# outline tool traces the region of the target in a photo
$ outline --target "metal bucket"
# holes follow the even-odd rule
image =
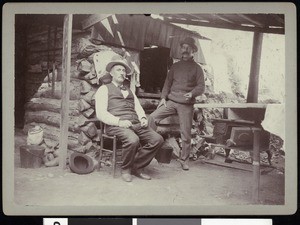
[[[42,166],[43,162],[43,158],[45,150],[45,148],[40,146],[34,145],[27,145],[25,146],[21,146],[20,149],[20,154],[21,168],[38,168]]]

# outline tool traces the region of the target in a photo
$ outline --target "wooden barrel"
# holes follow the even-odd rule
[[[42,166],[43,162],[43,158],[45,150],[45,148],[40,146],[34,145],[28,145],[24,146],[21,146],[20,149],[20,155],[21,167],[24,168],[38,168]]]

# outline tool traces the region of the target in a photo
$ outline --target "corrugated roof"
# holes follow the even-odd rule
[[[108,17],[95,24],[92,34],[92,38],[103,40],[105,43],[124,47],[142,51],[145,46],[153,45],[170,48],[170,56],[174,58],[180,58],[181,56],[179,47],[179,42],[188,36],[194,37],[196,40],[201,39],[208,39],[195,32],[187,30],[175,25],[166,22],[159,19],[154,19],[151,17],[143,15],[116,14]],[[195,60],[201,63],[205,63],[205,60],[199,41],[196,41],[198,51],[195,55]]]

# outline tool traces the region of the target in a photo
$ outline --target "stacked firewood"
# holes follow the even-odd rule
[[[58,28],[55,36],[52,28],[49,35],[48,26],[43,26],[33,25],[30,30],[27,45],[28,52],[27,57],[28,65],[28,69],[25,75],[26,79],[26,96],[27,102],[25,106],[25,121],[24,130],[26,134],[29,129],[38,125],[43,129],[44,135],[44,139],[54,146],[59,142],[60,132],[61,108],[61,93],[62,85],[61,81],[62,73],[62,29]],[[68,149],[72,150],[78,148],[78,139],[80,132],[78,128],[78,119],[80,112],[78,109],[78,101],[80,98],[80,91],[81,81],[79,78],[79,74],[76,63],[77,57],[76,45],[80,40],[89,34],[85,31],[73,30],[73,37],[71,59],[71,68],[70,72],[71,76],[70,85],[69,127],[68,138]]]
[[[122,54],[122,51],[117,48],[112,48],[102,44],[101,42],[92,41],[86,38],[81,38],[77,46],[77,50],[78,54],[76,63],[77,63],[78,78],[80,79],[80,96],[78,102],[78,108],[79,114],[76,127],[79,133],[78,140],[79,147],[75,150],[83,153],[88,153],[95,152],[99,146],[100,139],[99,136],[99,125],[95,110],[95,94],[99,87],[104,83],[110,82],[110,75],[104,70],[98,71],[96,72],[97,65],[95,65],[95,54],[102,52],[108,53],[105,55]],[[108,60],[103,58],[103,61]]]
[[[109,57],[115,53],[127,58],[130,62],[134,61],[135,66],[139,67],[138,57],[138,53],[121,48],[105,45],[98,41],[89,39],[89,35],[87,32],[73,31],[71,62],[70,99],[69,114],[68,143],[68,150],[89,154],[97,150],[99,143],[99,127],[97,121],[95,110],[95,94],[100,85],[110,82],[110,76],[105,70],[105,66]],[[33,37],[42,41],[40,47],[29,44],[28,48],[37,50],[29,54],[29,61],[28,72],[27,87],[35,93],[26,97],[29,99],[26,105],[25,124],[24,131],[26,132],[31,128],[38,125],[43,129],[44,134],[44,138],[54,146],[59,142],[61,117],[61,93],[62,62],[61,49],[50,51],[51,47],[43,49],[43,44],[47,38],[47,32],[43,32]],[[141,102],[145,109],[156,108],[158,100],[153,100],[142,99]],[[95,65],[95,55],[101,53],[104,57],[99,59],[103,65],[100,67]],[[55,55],[55,60],[48,66],[49,62],[45,63],[48,55]],[[61,43],[62,39],[61,29],[58,29],[56,43]],[[129,85],[135,88],[135,83],[130,82]],[[38,86],[37,92],[34,90]],[[29,40],[29,43],[35,43]]]
[[[79,134],[78,141],[81,147],[76,150],[85,153],[91,148],[95,148],[94,143],[99,142],[98,129],[95,124],[96,119],[95,110],[95,100],[94,96],[99,86],[99,80],[97,77],[92,60],[82,59],[78,61],[78,71],[80,75],[81,82],[80,89],[80,98],[78,102],[78,109],[80,113],[77,123],[77,127],[79,130]]]

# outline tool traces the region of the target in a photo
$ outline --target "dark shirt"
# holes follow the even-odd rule
[[[204,77],[204,73],[202,69],[193,59],[187,61],[181,60],[177,63],[173,64],[169,71],[166,79],[164,85],[161,96],[161,98],[169,99],[178,103],[191,104],[195,103],[195,97],[200,95],[204,93],[205,87]],[[182,96],[187,93],[192,92],[192,97],[190,100],[186,100],[186,97]]]

